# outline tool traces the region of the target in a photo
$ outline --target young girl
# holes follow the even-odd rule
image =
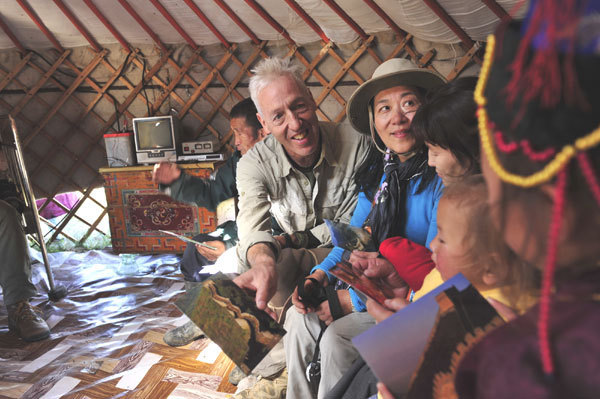
[[[431,243],[432,259],[435,267],[426,277],[422,288],[415,293],[413,301],[425,295],[444,281],[461,272],[485,298],[491,299],[494,305],[498,302],[507,306],[515,306],[506,295],[514,278],[515,270],[520,263],[516,256],[503,241],[501,236],[491,223],[485,183],[481,175],[467,177],[446,187],[438,204],[437,221],[437,234]],[[388,301],[391,309],[386,309],[371,301],[367,302],[368,310],[379,322],[388,317],[395,311],[407,305],[407,300],[398,298]],[[379,263],[376,268],[372,265],[363,265],[365,274],[370,277],[388,274],[394,272]]]
[[[446,186],[469,175],[480,173],[479,158],[479,145],[475,102],[473,98],[473,92],[477,79],[473,77],[463,77],[453,81],[433,92],[429,99],[416,113],[412,126],[413,133],[418,140],[425,142],[428,149],[428,164],[434,168]]]

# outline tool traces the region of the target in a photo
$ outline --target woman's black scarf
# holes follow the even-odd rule
[[[410,180],[423,174],[427,168],[427,152],[423,149],[418,150],[416,154],[404,162],[400,162],[397,155],[392,153],[388,148],[384,157],[384,171],[386,178],[379,188],[375,196],[373,206],[365,222],[365,227],[370,227],[373,240],[377,247],[386,239],[390,237],[401,236],[405,235],[406,211],[406,191]]]

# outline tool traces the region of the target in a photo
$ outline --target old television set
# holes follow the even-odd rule
[[[169,161],[176,162],[177,158],[177,151],[180,133],[179,121],[176,117],[170,116],[157,116],[153,117],[133,118],[133,124],[134,138],[137,162],[143,164],[157,163],[163,161]]]

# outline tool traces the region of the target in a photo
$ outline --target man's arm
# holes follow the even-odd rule
[[[210,178],[200,178],[189,175],[180,170],[175,164],[162,163],[153,171],[153,180],[159,184],[159,188],[164,191],[173,198],[179,201],[190,203],[206,208],[210,211],[214,211],[219,203],[229,198],[234,197],[236,193],[235,176],[235,167],[239,158],[235,153],[229,158],[227,162],[213,172]],[[176,169],[176,172],[166,173],[161,173],[165,168]]]
[[[280,247],[276,239],[272,236],[271,225],[271,204],[269,200],[268,179],[264,174],[265,166],[261,163],[258,155],[252,151],[244,156],[240,161],[237,176],[237,185],[239,196],[237,222],[239,242],[238,247],[238,256],[243,268],[255,266],[248,257],[248,250],[256,244],[262,243],[268,246],[275,259],[277,258]]]

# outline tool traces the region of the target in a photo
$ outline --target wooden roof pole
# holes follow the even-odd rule
[[[494,0],[481,0],[494,14],[504,22],[505,22],[511,19],[511,16]]]
[[[323,0],[330,8],[360,36],[363,41],[367,41],[369,37],[366,33],[334,0]],[[375,53],[371,47],[367,47],[367,52],[381,65],[382,61],[379,56]]]
[[[157,35],[154,32],[137,13],[126,0],[117,0],[125,9],[136,21],[142,28],[153,40],[160,48],[163,52],[167,52],[167,48]]]
[[[291,45],[296,46],[295,41],[291,38],[286,30],[272,17],[263,9],[261,5],[254,0],[245,0],[246,3],[266,21],[270,25],[290,43]]]
[[[231,44],[227,40],[221,33],[192,0],[183,0],[188,6],[204,23],[211,31],[221,42],[227,49],[231,49]]]
[[[42,32],[48,39],[62,54],[65,50],[52,33],[48,29],[35,12],[27,3],[26,0],[16,0],[17,2],[23,9]]]
[[[400,40],[404,39],[408,34],[398,26],[375,2],[374,0],[362,0],[382,19],[383,19],[386,24],[398,35]]]
[[[368,35],[364,31],[345,11],[333,0],[323,0],[334,12],[360,36],[362,40],[368,40]]]
[[[4,31],[21,53],[25,54],[27,51],[20,41],[18,39],[13,33],[8,26],[0,16],[0,26],[2,29]]]
[[[173,17],[162,5],[158,0],[149,0],[154,6],[167,20],[181,36],[194,50],[198,50],[198,46],[190,36],[181,27]]]
[[[450,16],[439,4],[436,0],[423,0],[426,5],[449,27],[452,32],[456,34],[461,41],[464,49],[468,51],[474,44],[474,42],[468,35]]]
[[[307,24],[314,31],[318,34],[325,43],[329,43],[330,40],[322,30],[318,24],[309,16],[295,0],[285,0],[289,7],[293,9]]]
[[[127,52],[131,52],[130,47],[126,40],[119,32],[102,13],[95,5],[91,0],[83,0],[88,7],[97,17],[115,38],[120,44]]]
[[[237,15],[223,0],[214,0],[221,8],[248,36],[254,44],[260,44],[260,40],[254,33]]]
[[[53,0],[54,2],[59,8],[63,13],[71,22],[90,44],[96,52],[100,52],[102,49],[100,46],[87,30],[81,23],[77,18],[65,5],[62,0]]]

